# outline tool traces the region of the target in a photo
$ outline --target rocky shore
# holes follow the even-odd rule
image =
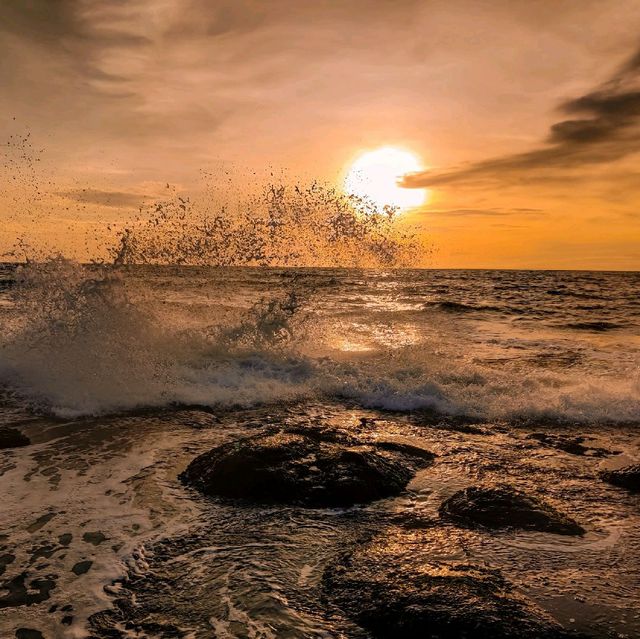
[[[29,426],[0,430],[8,470],[30,450],[42,466],[42,476],[54,491],[77,464],[90,438],[101,452],[92,463],[109,464],[119,435],[153,441],[166,436],[165,450],[125,479],[132,505],[147,510],[153,524],[146,532],[131,524],[129,550],[114,530],[99,527],[83,507],[63,532],[54,526],[71,520],[66,510],[49,510],[29,525],[31,555],[26,564],[8,538],[0,540],[0,611],[20,617],[9,637],[49,639],[83,622],[81,606],[65,597],[65,588],[97,578],[109,552],[123,560],[126,574],[105,587],[111,604],[88,616],[85,636],[97,639],[216,637],[387,639],[393,637],[448,639],[587,639],[622,637],[625,625],[635,629],[633,587],[638,568],[629,552],[635,553],[638,468],[624,456],[636,443],[634,429],[595,435],[568,428],[482,423],[425,414],[400,415],[329,405],[293,406],[276,410],[231,411],[216,416],[196,408],[157,415],[116,417],[101,430],[95,422],[52,425],[50,443],[31,444]],[[20,613],[41,610],[40,622]],[[618,614],[615,607],[625,595],[629,602]],[[620,532],[609,532],[614,521]]]

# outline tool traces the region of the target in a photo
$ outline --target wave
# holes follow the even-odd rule
[[[0,378],[6,393],[29,402],[32,409],[67,418],[178,405],[199,405],[213,408],[272,404],[307,399],[324,401],[347,400],[365,407],[404,412],[426,411],[445,416],[467,416],[481,420],[545,420],[590,423],[640,422],[640,380],[576,372],[484,365],[467,360],[463,345],[423,341],[390,351],[383,348],[353,357],[338,357],[322,343],[326,328],[309,310],[309,291],[302,291],[296,278],[290,278],[280,292],[258,301],[233,320],[197,328],[171,324],[140,291],[132,292],[130,281],[118,269],[81,266],[61,259],[21,268],[16,274],[15,297],[21,319],[3,339]]]
[[[546,295],[554,296],[574,298],[582,299],[597,300],[607,300],[608,298],[602,295],[597,294],[592,291],[590,292],[580,292],[572,290],[561,288],[555,289],[550,289],[546,291]]]
[[[575,322],[566,324],[566,328],[583,331],[603,332],[625,328],[625,326],[619,323],[604,321],[592,321],[588,322]]]
[[[502,312],[510,312],[509,310],[501,307],[488,305],[477,305],[447,300],[443,301],[438,301],[428,302],[423,306],[427,310],[439,310],[444,312],[453,313],[491,312],[499,313]]]

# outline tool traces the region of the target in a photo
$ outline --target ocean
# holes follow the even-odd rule
[[[369,637],[368,632],[322,598],[322,574],[328,565],[365,535],[392,535],[409,515],[431,522],[430,533],[415,555],[479,561],[500,571],[539,606],[567,627],[594,637],[640,637],[640,499],[600,481],[598,472],[636,462],[640,453],[640,273],[608,272],[216,267],[194,266],[82,266],[60,258],[42,264],[0,266],[0,426],[20,429],[32,444],[0,451],[3,503],[0,515],[0,628],[4,637],[26,628],[48,637]],[[329,509],[243,505],[200,495],[176,479],[192,458],[215,446],[280,426],[315,427],[318,423],[420,445],[438,455],[433,466],[419,472],[403,494],[355,508]],[[568,538],[536,532],[491,533],[436,524],[439,503],[462,487],[506,482],[552,501],[586,528],[585,536]]]

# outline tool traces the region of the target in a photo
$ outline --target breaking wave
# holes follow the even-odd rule
[[[5,397],[63,417],[102,414],[143,408],[188,405],[228,407],[309,399],[350,401],[368,407],[474,419],[576,421],[588,423],[640,422],[640,384],[633,351],[624,369],[617,362],[601,371],[578,346],[571,346],[553,370],[534,363],[555,361],[547,346],[516,338],[502,315],[514,307],[526,321],[525,303],[516,296],[540,286],[543,295],[552,289],[540,274],[526,286],[512,278],[528,276],[460,273],[429,280],[427,272],[398,270],[414,264],[422,246],[395,211],[314,183],[308,187],[268,186],[260,195],[235,208],[198,204],[178,195],[147,208],[120,230],[108,263],[82,265],[62,257],[36,260],[2,274],[2,299],[9,309],[2,316],[0,379]],[[483,339],[466,323],[484,316],[504,322],[500,338]],[[614,328],[587,318],[580,324],[581,334]],[[480,357],[499,342],[503,352],[497,359]],[[274,266],[296,267],[302,264],[315,268],[273,270]],[[527,303],[541,315],[541,304],[534,298]],[[437,300],[443,291],[455,299]],[[575,307],[570,316],[588,312]]]
[[[553,371],[532,367],[489,365],[470,360],[458,334],[443,327],[440,341],[422,339],[403,347],[391,342],[358,353],[338,352],[330,344],[327,318],[318,312],[318,301],[328,305],[326,293],[292,275],[270,278],[279,288],[248,305],[233,317],[211,324],[209,314],[199,326],[179,324],[161,313],[149,293],[150,275],[145,275],[146,287],[134,284],[136,269],[81,265],[60,258],[18,268],[13,289],[17,319],[4,340],[0,376],[8,393],[29,401],[32,408],[65,417],[102,414],[143,408],[188,405],[215,407],[245,407],[304,399],[352,401],[362,406],[397,411],[419,411],[436,417],[459,416],[482,420],[534,420],[608,423],[637,421],[640,414],[640,384],[636,375],[627,378],[561,369]],[[175,285],[187,284],[192,273],[181,268]],[[333,288],[342,292],[346,284],[339,276]]]

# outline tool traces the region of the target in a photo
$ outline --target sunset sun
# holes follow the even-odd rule
[[[370,199],[379,206],[390,205],[405,209],[417,207],[425,203],[427,193],[425,189],[412,189],[400,187],[399,180],[406,174],[425,170],[419,157],[410,151],[393,147],[384,147],[361,153],[353,162],[348,169],[344,182],[345,190],[350,194]]]

